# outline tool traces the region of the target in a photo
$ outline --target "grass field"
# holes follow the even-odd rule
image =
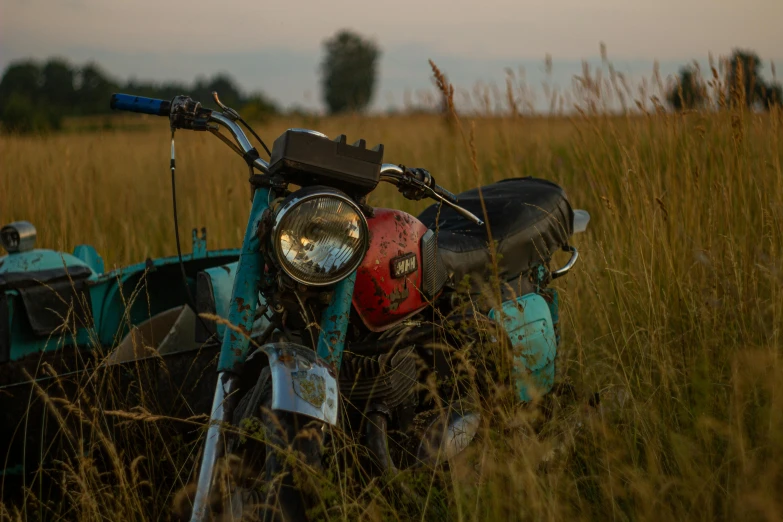
[[[682,115],[652,113],[623,117],[595,115],[566,118],[462,118],[462,133],[437,116],[350,117],[268,122],[256,130],[270,142],[287,127],[303,126],[385,145],[385,161],[429,168],[439,182],[456,192],[488,181],[531,174],[561,183],[575,207],[587,209],[593,217],[587,233],[574,239],[582,255],[573,273],[555,284],[561,292],[565,374],[580,391],[606,393],[605,409],[588,416],[577,405],[561,410],[536,438],[523,429],[532,414],[522,409],[504,413],[502,434],[486,435],[484,444],[472,449],[474,466],[460,468],[435,486],[416,484],[430,499],[424,512],[408,509],[393,487],[374,482],[355,495],[343,496],[340,481],[322,487],[322,498],[334,520],[783,520],[783,260],[783,113],[751,114],[737,108]],[[166,121],[149,118],[147,128],[37,137],[0,137],[0,223],[25,218],[38,226],[40,247],[69,250],[79,243],[94,244],[110,267],[174,252]],[[210,248],[239,246],[250,206],[245,164],[209,135],[181,132],[177,134],[178,198],[182,231],[207,225]],[[117,455],[134,494],[122,493],[73,457],[64,484],[73,490],[64,518],[88,520],[166,518],[173,495],[151,492],[137,457],[155,453],[148,448],[138,453]],[[371,204],[417,211],[425,205],[405,202],[386,186],[372,195]],[[563,457],[541,464],[560,440],[569,449]],[[0,514],[11,519],[36,518],[6,505]]]

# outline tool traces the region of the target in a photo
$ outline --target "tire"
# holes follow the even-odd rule
[[[264,368],[257,383],[238,403],[235,411],[234,424],[241,427],[260,425],[263,441],[252,438],[242,439],[235,437],[230,452],[237,462],[237,486],[232,493],[230,509],[234,520],[274,522],[307,521],[306,511],[314,505],[314,496],[309,490],[312,483],[307,476],[309,471],[301,472],[309,467],[319,473],[322,468],[322,423],[309,417],[278,410],[272,411],[272,382],[270,369]]]

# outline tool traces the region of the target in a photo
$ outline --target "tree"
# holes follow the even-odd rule
[[[63,59],[59,58],[52,58],[44,65],[42,71],[41,97],[47,101],[51,106],[66,108],[73,105],[76,100],[75,96],[74,71],[69,63]]]
[[[687,66],[681,68],[675,85],[672,86],[667,95],[667,100],[671,107],[678,111],[687,110],[691,110],[703,107],[706,101],[706,92],[704,84],[698,73],[693,66]]]
[[[731,99],[737,100],[738,103],[744,100],[745,105],[749,108],[757,104],[763,102],[763,92],[765,89],[765,85],[761,75],[761,70],[763,66],[758,54],[752,51],[736,49],[732,54],[729,64],[729,92]]]
[[[113,80],[109,78],[97,64],[93,63],[88,63],[79,71],[78,76],[76,96],[78,105],[73,112],[87,115],[98,114],[109,112],[109,103],[112,93],[117,92],[118,86]]]
[[[13,93],[19,93],[24,95],[32,101],[37,101],[42,81],[41,69],[39,65],[32,61],[23,61],[10,64],[0,81],[0,111]]]
[[[45,77],[39,64],[33,61],[21,61],[10,64],[0,81],[0,126],[4,131],[21,132],[42,132],[60,127],[61,121],[61,112],[44,98],[43,91]]]
[[[375,87],[378,61],[381,53],[376,44],[351,31],[343,30],[330,39],[324,42],[325,56],[321,66],[321,80],[323,97],[330,113],[336,113],[348,111],[363,111],[369,104],[372,98]]]

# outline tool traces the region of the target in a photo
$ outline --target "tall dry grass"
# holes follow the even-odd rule
[[[270,140],[287,127],[303,126],[385,145],[386,160],[429,168],[440,183],[457,191],[502,178],[530,175],[551,179],[565,187],[573,205],[591,212],[589,232],[574,239],[582,257],[571,275],[556,282],[562,298],[563,374],[584,395],[602,391],[604,398],[598,409],[580,403],[561,407],[537,435],[530,431],[535,412],[522,408],[497,415],[501,427],[481,434],[482,443],[471,449],[449,473],[401,478],[426,498],[425,506],[414,504],[392,484],[378,480],[353,489],[335,469],[317,484],[323,508],[333,520],[779,520],[783,518],[783,366],[781,355],[783,263],[783,113],[749,114],[715,90],[722,110],[681,115],[665,114],[646,96],[637,115],[609,116],[602,110],[601,89],[582,78],[594,100],[575,118],[490,117],[461,122],[463,134],[438,116],[344,117],[305,121],[273,121],[256,130]],[[174,252],[165,121],[149,119],[149,130],[29,137],[0,137],[0,222],[26,218],[38,226],[40,246],[67,250],[81,242],[94,244],[110,266]],[[211,247],[234,247],[240,243],[250,202],[244,164],[210,136],[180,132],[177,139],[180,222],[183,228],[207,225]],[[137,458],[151,450],[112,452],[113,472],[98,476],[76,453],[61,457],[74,471],[63,474],[65,491],[71,511],[38,511],[43,519],[121,519],[168,518],[174,491],[119,495],[126,488],[148,487],[152,466],[140,466]],[[372,195],[371,204],[417,211],[425,204],[406,202],[386,186]],[[6,504],[0,514],[10,519],[35,518],[34,513]],[[171,456],[178,469],[194,463],[194,447]],[[150,436],[150,446],[166,449],[165,438]],[[98,443],[112,449],[113,441],[98,438]]]

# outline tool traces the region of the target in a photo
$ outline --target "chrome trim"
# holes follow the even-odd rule
[[[586,210],[580,209],[573,209],[574,216],[573,223],[573,233],[575,234],[585,232],[588,224],[590,220],[590,215]]]
[[[226,407],[226,402],[237,389],[238,381],[236,375],[220,371],[213,399],[212,411],[199,472],[198,480],[190,522],[202,522],[209,519],[208,509],[209,505],[209,497],[212,487],[216,463],[222,452],[222,441],[221,424],[230,422],[229,418],[231,409]]]
[[[349,276],[362,262],[364,255],[358,257],[354,264],[346,266],[350,268],[345,270],[344,274],[327,282],[314,282],[305,280],[295,276],[288,271],[279,255],[279,243],[278,228],[286,213],[308,200],[323,197],[333,197],[341,200],[351,206],[360,218],[362,233],[362,250],[366,253],[369,243],[369,226],[363,213],[357,204],[349,197],[339,190],[326,187],[307,187],[295,192],[286,198],[275,212],[271,235],[274,254],[277,263],[286,274],[294,280],[300,283],[311,286],[327,286],[338,282]]]
[[[25,252],[33,249],[35,245],[37,234],[35,227],[30,222],[24,221],[16,221],[3,226],[0,230],[0,242],[5,250],[10,254]]]
[[[259,350],[268,356],[271,373],[273,394],[271,410],[281,410],[308,416],[333,425],[337,424],[339,401],[338,383],[333,370],[323,359],[319,358],[313,350],[293,343],[276,343],[262,346]]]
[[[246,154],[254,148],[238,124],[233,121],[226,115],[214,111],[210,114],[209,121],[212,122],[217,123],[227,128],[237,142],[241,150]],[[254,161],[253,166],[262,172],[267,173],[269,168],[269,163],[257,157]]]
[[[318,131],[308,129],[300,128],[290,128],[286,130],[288,131],[309,134],[329,139],[328,138],[328,136]]]
[[[561,268],[557,270],[552,271],[551,276],[552,279],[555,279],[567,274],[571,270],[575,264],[579,256],[578,252],[576,248],[572,246],[565,246],[562,251],[571,252],[571,256],[568,262]]]
[[[380,171],[381,175],[395,173],[400,175],[404,172],[402,168],[395,164],[383,163]]]

